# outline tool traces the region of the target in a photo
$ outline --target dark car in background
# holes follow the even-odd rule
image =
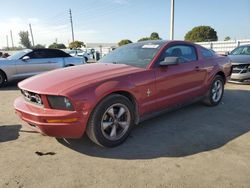
[[[228,56],[231,59],[232,63],[232,72],[231,79],[228,81],[235,83],[245,83],[249,84],[250,82],[250,45],[243,45],[234,49]]]

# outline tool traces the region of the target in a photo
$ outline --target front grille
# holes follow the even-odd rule
[[[242,65],[233,65],[233,69],[232,73],[244,74],[245,73],[250,72],[250,67],[249,69],[250,64],[246,64]]]
[[[21,92],[24,97],[26,101],[34,103],[39,105],[43,105],[43,103],[40,95],[32,92],[30,92],[26,90],[21,90]]]

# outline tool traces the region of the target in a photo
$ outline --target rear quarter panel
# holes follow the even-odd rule
[[[231,74],[231,62],[229,58],[227,57],[216,54],[213,57],[209,58],[204,58],[201,53],[200,51],[200,47],[197,45],[198,52],[198,56],[201,64],[201,68],[206,70],[206,78],[204,81],[204,92],[206,92],[209,88],[213,79],[217,73],[222,72],[225,76],[227,81]]]

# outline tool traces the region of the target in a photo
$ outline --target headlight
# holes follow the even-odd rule
[[[36,102],[41,105],[42,105],[42,100],[40,96],[41,95],[35,94],[33,98],[35,99],[35,103]]]
[[[47,96],[49,103],[51,108],[54,109],[65,110],[74,111],[74,108],[72,104],[66,97],[60,96]]]

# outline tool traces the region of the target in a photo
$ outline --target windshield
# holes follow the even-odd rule
[[[158,51],[164,43],[159,43],[161,42],[155,43],[149,43],[151,42],[145,43],[138,43],[126,45],[122,47],[118,48],[104,57],[98,62],[102,63],[106,63],[123,64],[144,68],[148,67],[147,66],[152,60]]]
[[[28,53],[32,51],[33,50],[27,49],[26,50],[18,51],[12,55],[7,58],[11,60],[15,60],[19,59],[24,56]]]
[[[230,55],[250,55],[250,46],[242,46],[238,47],[231,52]]]

